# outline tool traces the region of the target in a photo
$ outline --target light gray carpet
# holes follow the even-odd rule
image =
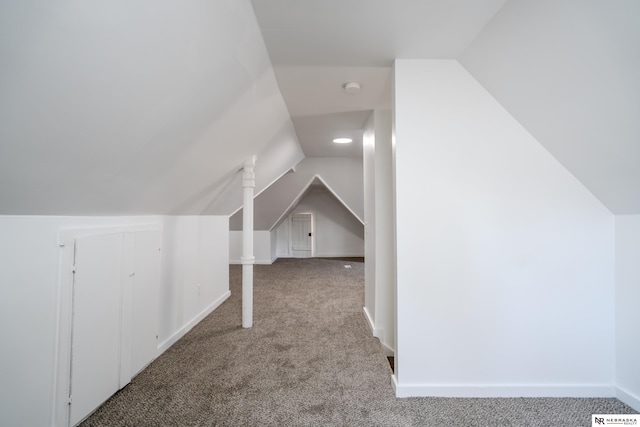
[[[423,398],[395,399],[391,385],[389,365],[377,340],[372,337],[362,313],[364,264],[355,261],[316,259],[299,260],[283,259],[270,266],[255,266],[254,328],[246,330],[241,328],[241,266],[231,266],[231,297],[84,422],[83,426],[488,426],[591,426],[591,413],[634,413],[632,409],[615,399],[465,399]],[[352,269],[344,269],[344,263],[352,264]]]

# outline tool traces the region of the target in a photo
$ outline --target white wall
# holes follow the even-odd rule
[[[328,190],[315,189],[305,196],[292,212],[312,212],[314,216],[315,237],[314,241],[316,257],[323,257],[364,256],[364,227]],[[271,264],[279,257],[290,257],[290,218],[288,217],[271,231],[259,230],[254,230],[254,254],[256,264]],[[242,251],[242,231],[232,230],[229,233],[229,252],[230,262],[234,264],[240,264]]]
[[[318,176],[352,212],[360,220],[364,219],[363,185],[363,164],[361,158],[305,158],[295,168],[295,172],[287,173],[264,191],[256,196],[254,200],[254,230],[269,230],[278,225],[282,219],[290,213],[290,209],[294,206],[309,184]],[[230,230],[242,230],[242,214],[240,210],[230,217]]]
[[[289,236],[290,232],[290,222],[288,218],[281,222],[279,226],[274,229],[276,237],[276,257],[291,257],[291,252]]]
[[[277,235],[277,231],[278,230],[274,229],[270,231],[270,237],[269,235],[270,243],[270,253],[272,258],[272,262],[276,260],[278,257],[277,252],[278,248]]]
[[[364,194],[364,230],[365,236],[364,240],[365,248],[365,292],[364,311],[374,337],[379,337],[381,333],[380,328],[376,326],[376,278],[375,274],[376,268],[376,243],[375,220],[376,216],[375,203],[375,166],[375,114],[373,111],[363,130],[363,152]]]
[[[0,424],[16,426],[38,426],[53,425],[54,397],[56,384],[58,307],[61,287],[61,266],[62,253],[63,249],[58,246],[60,229],[120,226],[160,223],[164,230],[162,266],[163,271],[160,294],[160,345],[166,346],[174,341],[202,315],[228,296],[228,217],[163,217],[159,216],[111,217],[0,216],[0,234],[4,243],[0,250],[0,282],[4,291],[0,303],[0,340],[4,349],[0,354]],[[201,283],[201,295],[196,298],[196,286]]]
[[[228,273],[229,255],[228,216],[168,216],[162,218],[164,227],[163,240],[163,265],[161,301],[160,345],[165,349],[183,335],[185,325],[193,326],[193,320],[210,309],[212,305],[229,292]]]
[[[141,0],[134,5],[127,1],[115,0],[98,5],[72,1],[53,8],[46,2],[0,2],[0,26],[5,34],[0,40],[0,62],[5,64],[0,85],[0,181],[13,184],[0,186],[0,214],[122,215],[137,214],[230,214],[241,203],[217,204],[215,199],[245,160],[269,147],[280,151],[269,159],[270,168],[262,169],[257,181],[259,187],[269,183],[303,157],[251,4],[249,0],[193,2],[180,4],[169,1]]]
[[[640,412],[640,347],[639,331],[640,327],[640,311],[638,307],[640,299],[640,215],[622,215],[615,218],[616,235],[616,291],[615,295],[616,313],[616,382],[617,390],[616,397],[631,406],[636,410]]]
[[[375,269],[376,291],[376,324],[383,330],[379,337],[387,352],[393,352],[395,348],[395,264],[394,235],[395,225],[393,216],[395,207],[393,195],[394,189],[392,167],[391,110],[374,110],[375,124],[375,210],[376,214],[375,229],[375,248],[376,256]]]
[[[395,347],[395,264],[393,211],[394,213],[391,131],[391,111],[378,109],[373,112],[364,129],[363,142],[364,191],[365,199],[365,305],[364,310],[374,336],[378,337],[388,354],[393,354]]]
[[[397,60],[395,66],[395,124],[397,223],[397,395],[492,396],[612,396],[614,392],[614,216],[513,118],[454,60]]]
[[[254,246],[253,250],[256,264],[271,264],[277,258],[276,253],[273,249],[274,242],[272,242],[272,231],[254,230]],[[242,248],[242,231],[229,231],[229,255],[230,263],[235,264],[241,264]]]
[[[364,228],[361,222],[350,213],[328,190],[314,190],[303,198],[292,213],[312,212],[313,216],[315,237],[314,238],[314,257],[364,257]]]
[[[633,0],[510,0],[504,5],[459,58],[462,65],[547,149],[615,214],[640,214],[640,169],[636,165],[640,155],[640,125],[637,119],[640,115],[640,62],[640,2]]]

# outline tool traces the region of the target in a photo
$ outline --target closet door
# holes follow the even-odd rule
[[[292,256],[295,258],[308,258],[312,256],[312,213],[297,213],[292,214],[291,221],[292,251]]]
[[[108,234],[76,238],[75,243],[75,268],[73,288],[73,297],[70,394],[70,424],[75,425],[94,410],[119,389],[120,384],[122,279],[122,256],[123,234]]]

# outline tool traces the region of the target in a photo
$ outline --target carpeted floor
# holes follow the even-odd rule
[[[632,409],[615,399],[468,399],[422,398],[395,399],[391,385],[389,364],[377,340],[372,337],[362,312],[363,298],[364,263],[348,260],[308,259],[300,260],[282,259],[270,266],[255,265],[254,328],[241,329],[241,266],[230,266],[231,297],[86,420],[82,426],[486,426],[591,426],[591,413],[635,413]]]

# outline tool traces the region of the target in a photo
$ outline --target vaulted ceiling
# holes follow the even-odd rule
[[[243,160],[257,154],[258,190],[264,190],[305,157],[359,157],[362,126],[372,108],[391,108],[390,71],[394,58],[455,58],[574,175],[614,213],[640,213],[640,72],[640,4],[635,0],[343,0],[220,0],[185,2],[162,0],[91,2],[68,0],[59,2],[7,0],[0,5],[0,214],[230,214],[238,208],[241,197],[234,191]],[[346,95],[340,87],[347,81],[360,81],[363,89],[355,96]],[[345,134],[356,139],[351,146],[335,147],[329,139]]]

